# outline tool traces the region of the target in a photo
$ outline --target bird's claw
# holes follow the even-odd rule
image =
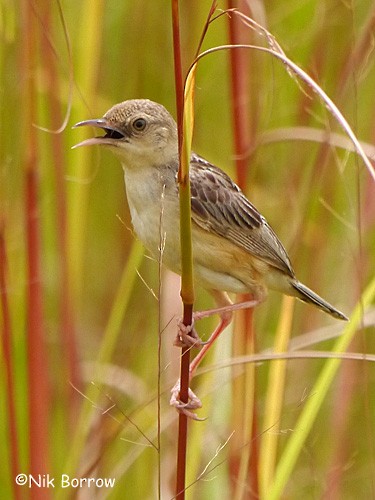
[[[197,421],[203,421],[207,419],[201,418],[196,415],[192,410],[196,410],[202,407],[202,404],[200,400],[190,388],[188,390],[188,402],[184,403],[179,399],[180,395],[180,381],[177,382],[171,391],[170,405],[175,407],[179,413],[183,413],[187,417]]]
[[[206,344],[201,340],[194,327],[194,323],[191,325],[186,326],[180,319],[178,322],[178,332],[175,340],[174,345],[178,347],[187,347],[192,348],[190,347],[199,348]]]

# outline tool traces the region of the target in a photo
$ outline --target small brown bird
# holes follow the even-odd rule
[[[210,340],[210,344],[231,320],[230,300],[226,292],[251,293],[256,301],[263,301],[270,288],[312,304],[337,319],[347,320],[346,316],[297,280],[285,248],[265,219],[245,196],[237,185],[223,171],[196,154],[192,152],[190,167],[194,280],[211,293],[219,307],[221,321]],[[163,209],[163,227],[165,231],[165,243],[162,262],[175,273],[181,273],[180,259],[179,205],[177,175],[179,165],[177,127],[170,113],[161,105],[150,100],[138,99],[123,102],[112,107],[102,118],[82,121],[75,127],[87,125],[100,128],[105,132],[104,136],[87,139],[76,146],[101,145],[111,150],[120,159],[124,172],[127,197],[134,229],[139,238],[155,258],[159,258],[160,248],[160,214]],[[193,371],[207,349],[207,344],[194,362]],[[189,342],[189,336],[181,332],[180,336],[183,342]]]

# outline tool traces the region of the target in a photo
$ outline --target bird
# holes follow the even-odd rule
[[[221,169],[192,151],[190,161],[191,216],[194,281],[208,291],[214,297],[221,320],[208,342],[192,362],[191,370],[192,374],[208,348],[231,321],[233,309],[252,306],[265,300],[268,289],[275,290],[313,305],[338,320],[348,320],[345,315],[298,280],[286,250],[267,220],[248,199],[235,182]],[[161,238],[160,234],[161,214],[164,237],[162,261],[164,266],[181,275],[180,248],[180,220],[178,176],[179,162],[178,135],[176,122],[164,106],[147,99],[130,99],[115,105],[106,112],[102,118],[85,120],[78,123],[73,127],[90,126],[101,129],[104,135],[84,140],[74,147],[98,145],[107,148],[120,160],[124,173],[126,192],[133,227],[137,236],[155,259],[160,259]],[[202,344],[194,329],[186,331],[181,327],[178,338],[182,344],[193,345]],[[255,300],[242,304],[233,304],[227,293],[250,293]],[[192,407],[197,404],[192,394]],[[176,393],[173,405],[178,406]]]

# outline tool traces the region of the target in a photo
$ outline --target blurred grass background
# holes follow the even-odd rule
[[[77,121],[101,116],[113,104],[129,98],[149,98],[165,105],[175,116],[175,107],[170,2],[105,1],[59,2],[35,1],[2,2],[0,64],[1,77],[0,256],[2,348],[0,406],[2,461],[0,488],[3,498],[66,498],[73,493],[91,497],[92,491],[17,489],[13,479],[18,472],[89,477],[116,477],[116,488],[95,490],[97,498],[156,498],[157,467],[160,459],[163,498],[173,497],[177,414],[168,406],[169,390],[178,375],[178,349],[172,347],[180,307],[178,278],[164,272],[160,292],[158,263],[147,258],[132,234],[120,165],[110,154],[91,148],[69,149],[83,138],[84,131],[70,129]],[[346,150],[334,148],[319,138],[316,130],[342,133],[323,105],[300,90],[281,64],[267,55],[247,51],[247,98],[243,105],[248,116],[249,138],[243,189],[268,220],[288,249],[299,279],[349,315],[373,275],[375,247],[375,187],[361,160]],[[375,128],[374,5],[368,0],[349,2],[307,0],[302,2],[232,2],[272,32],[289,57],[300,65],[327,91],[371,154]],[[370,498],[375,496],[374,403],[374,367],[367,361],[345,361],[339,370],[288,480],[284,494],[289,498]],[[258,455],[263,436],[273,430],[262,431],[267,411],[266,399],[270,362],[255,365],[250,387],[242,389],[254,396],[254,414],[248,435],[239,424],[247,409],[239,406],[230,386],[241,375],[224,366],[196,379],[206,421],[189,425],[188,481],[193,483],[209,462],[212,472],[188,488],[188,498],[257,498],[262,470]],[[202,59],[198,67],[194,149],[236,178],[229,52],[221,52]],[[278,436],[277,465],[326,361],[315,358],[288,361],[280,421],[275,424]],[[290,328],[293,340],[306,339],[308,348],[330,351],[343,327],[311,307],[297,303]],[[185,70],[191,63],[211,4],[210,0],[180,2],[182,54]],[[272,293],[254,314],[255,352],[271,348],[284,306],[279,294]],[[369,309],[350,346],[351,351],[373,353],[374,314]],[[162,330],[162,378],[160,447],[157,451],[157,362],[159,311]],[[228,43],[228,18],[223,16],[211,25],[202,48]],[[232,356],[232,336],[226,332],[206,364],[227,362]],[[197,310],[211,306],[206,294],[198,290]],[[265,43],[248,29],[242,35],[247,43]],[[203,338],[215,322],[215,317],[197,326]],[[247,468],[241,461],[241,454],[251,452]],[[301,127],[310,140],[296,140]],[[93,404],[75,389],[88,395]],[[267,499],[267,487],[260,495]]]

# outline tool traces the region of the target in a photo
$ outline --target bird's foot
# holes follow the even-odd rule
[[[175,407],[179,413],[183,413],[187,417],[197,421],[204,421],[206,418],[200,418],[191,410],[196,410],[202,407],[202,404],[200,400],[190,388],[188,390],[188,402],[183,402],[179,399],[180,397],[180,381],[178,380],[174,386],[171,391],[170,405]]]
[[[194,325],[194,318],[193,320],[193,324],[186,326],[181,319],[178,322],[178,332],[175,340],[174,345],[178,347],[199,348],[206,344],[202,341],[196,331]]]

